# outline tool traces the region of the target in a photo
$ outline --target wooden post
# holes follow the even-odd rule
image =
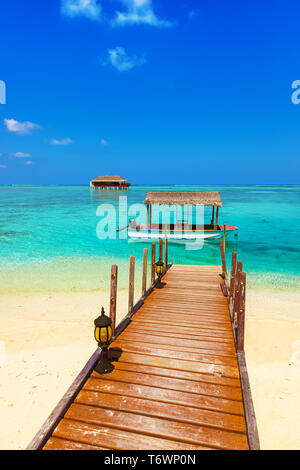
[[[245,301],[246,279],[246,272],[240,272],[239,275],[240,280],[239,285],[238,300],[237,323],[237,352],[244,352],[244,343],[245,321]]]
[[[235,281],[236,269],[236,265],[237,253],[233,251],[232,256],[231,269],[230,288],[230,292],[229,296],[231,300],[233,299],[234,285]]]
[[[165,271],[167,270],[168,262],[168,244],[167,235],[165,235],[164,244],[164,259]]]
[[[216,230],[218,226],[218,220],[219,208],[217,205],[216,214],[216,218],[214,228]]]
[[[238,261],[237,264],[237,266],[235,278],[233,296],[233,314],[235,318],[238,308],[238,296],[240,277],[240,273],[241,273],[243,268],[243,264],[242,261]]]
[[[128,309],[128,313],[132,313],[133,308],[134,296],[134,280],[135,262],[135,258],[132,254],[132,256],[130,256],[130,261],[129,280],[129,292]]]
[[[146,247],[143,252],[143,266],[142,283],[142,297],[144,298],[146,293],[147,279],[147,257],[148,251]]]
[[[113,265],[111,269],[111,275],[110,296],[110,317],[112,321],[112,332],[113,338],[115,334],[116,320],[116,312],[117,292],[117,285],[118,267],[117,265]]]
[[[147,221],[146,226],[148,231],[149,225],[149,204],[147,204]]]
[[[152,243],[152,248],[151,265],[151,283],[152,285],[155,281],[155,243]]]
[[[222,262],[222,269],[224,277],[224,279],[227,279],[227,272],[225,256],[223,241],[221,239],[220,242],[220,246]]]
[[[162,261],[163,257],[163,241],[161,237],[159,240],[159,260]]]
[[[213,206],[212,209],[212,214],[211,225],[214,225],[214,220],[215,206]]]
[[[224,222],[223,226],[224,226],[223,234],[223,238],[224,252],[225,254],[226,248],[226,225]]]

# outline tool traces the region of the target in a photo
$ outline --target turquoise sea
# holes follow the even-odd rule
[[[254,287],[298,290],[300,277],[300,186],[187,186],[183,187],[169,186],[133,186],[127,191],[91,191],[88,186],[47,186],[42,187],[2,186],[0,190],[0,293],[40,291],[85,291],[108,288],[111,264],[119,264],[119,288],[126,288],[128,277],[128,261],[131,254],[136,256],[138,281],[141,264],[143,247],[151,248],[149,243],[136,243],[125,239],[99,240],[96,231],[100,218],[96,215],[98,206],[103,203],[113,205],[118,215],[119,196],[128,196],[128,205],[143,202],[147,191],[154,190],[220,190],[223,206],[220,212],[219,222],[239,226],[238,237],[228,239],[226,243],[227,262],[230,267],[231,251],[238,251],[238,257],[243,261],[249,284]],[[169,260],[174,263],[195,264],[220,264],[219,241],[206,241],[201,250],[186,250],[185,245],[169,245]]]

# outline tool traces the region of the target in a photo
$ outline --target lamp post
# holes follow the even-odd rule
[[[99,346],[102,350],[101,356],[99,361],[95,368],[95,371],[101,374],[112,372],[114,368],[113,364],[109,361],[108,356],[108,347],[112,338],[112,326],[111,328],[112,320],[106,315],[103,306],[101,310],[101,314],[94,322],[95,327],[94,330],[94,336]]]
[[[155,264],[155,271],[158,277],[159,282],[158,283],[156,287],[159,288],[163,288],[163,284],[161,282],[162,275],[164,271],[164,263],[160,260],[158,260]]]

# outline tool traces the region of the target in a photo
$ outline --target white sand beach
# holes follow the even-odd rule
[[[98,315],[102,305],[107,309],[109,296],[107,292],[94,292],[90,293],[64,293],[5,295],[0,295],[0,305],[2,353],[5,345],[5,354],[0,354],[0,411],[2,426],[0,432],[0,449],[24,449],[33,437],[96,348],[96,344],[93,335],[93,321]],[[283,293],[247,289],[246,355],[261,445],[261,449],[300,449],[300,436],[296,431],[300,418],[299,398],[300,391],[300,294],[292,293]],[[120,291],[118,302],[118,320],[127,310],[127,293]]]

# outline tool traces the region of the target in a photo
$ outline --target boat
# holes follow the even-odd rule
[[[207,239],[218,239],[233,233],[237,233],[238,227],[226,224],[219,225],[219,210],[222,205],[220,194],[218,191],[151,191],[147,193],[144,203],[147,205],[147,221],[145,225],[137,224],[135,219],[130,219],[130,223],[128,226],[128,236],[130,239],[143,241],[150,240],[154,240],[167,237],[171,241],[191,241]],[[187,206],[187,213],[189,208],[195,206],[208,206],[212,207],[212,211],[210,223],[188,223],[189,216],[185,214],[186,220],[177,219],[177,209],[176,212],[176,220],[172,223],[152,223],[152,206]]]

